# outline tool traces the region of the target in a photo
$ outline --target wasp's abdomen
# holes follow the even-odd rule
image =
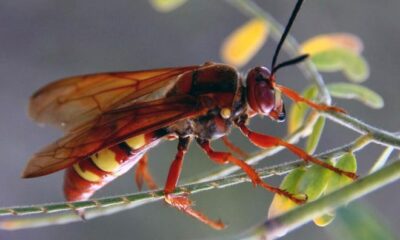
[[[158,143],[159,138],[155,137],[154,133],[149,134],[144,134],[133,137],[121,143],[106,149],[104,149],[81,161],[76,163],[66,170],[64,182],[64,192],[65,196],[68,201],[75,201],[86,200],[92,196],[95,192],[119,176],[123,174],[133,167],[143,156],[147,150]]]

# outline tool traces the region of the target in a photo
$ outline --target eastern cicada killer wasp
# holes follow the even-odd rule
[[[56,126],[64,130],[66,135],[35,154],[28,164],[23,174],[24,179],[41,176],[65,169],[64,191],[67,201],[87,200],[99,189],[136,165],[136,181],[140,189],[144,182],[151,188],[156,187],[147,166],[146,152],[166,139],[178,139],[177,153],[171,165],[164,189],[166,203],[218,230],[224,227],[223,222],[212,220],[193,208],[189,196],[177,196],[173,194],[178,182],[185,154],[191,142],[195,141],[201,147],[211,160],[218,164],[233,164],[239,166],[248,176],[254,185],[264,188],[271,192],[285,196],[297,203],[303,203],[306,199],[297,197],[282,189],[271,186],[262,180],[254,169],[244,161],[227,152],[215,151],[209,143],[214,140],[226,137],[234,126],[239,128],[244,135],[255,145],[262,148],[283,146],[304,160],[320,165],[335,172],[354,179],[356,174],[339,169],[311,156],[300,148],[279,138],[254,132],[247,127],[248,119],[257,115],[267,116],[275,121],[284,121],[286,114],[281,95],[285,95],[295,102],[302,102],[319,111],[332,111],[343,112],[340,108],[315,103],[304,98],[294,91],[277,83],[275,79],[277,71],[283,67],[301,62],[306,59],[308,55],[302,55],[291,60],[276,64],[281,47],[291,27],[303,1],[298,0],[276,49],[270,70],[264,66],[252,68],[244,78],[233,66],[209,62],[201,65],[127,72],[100,73],[67,78],[54,82],[37,91],[31,98],[29,109],[30,116],[37,122]],[[238,151],[232,144],[227,144],[230,149]]]

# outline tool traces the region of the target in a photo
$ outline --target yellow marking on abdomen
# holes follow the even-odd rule
[[[126,142],[133,150],[139,149],[139,148],[144,146],[146,144],[145,139],[145,135],[143,134],[127,139]]]
[[[95,154],[94,153],[91,157],[92,161],[97,167],[106,172],[115,172],[120,166],[116,159],[116,154],[112,151],[108,149],[104,149]]]
[[[77,174],[83,178],[84,179],[90,182],[97,182],[101,181],[101,178],[99,176],[92,172],[88,171],[83,171],[79,165],[79,163],[77,163],[73,165],[73,167]]]

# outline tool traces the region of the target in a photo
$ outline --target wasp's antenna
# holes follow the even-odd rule
[[[272,75],[280,69],[280,68],[285,67],[287,66],[296,64],[303,61],[309,57],[309,54],[304,54],[289,60],[281,63],[274,67],[271,74]]]
[[[276,67],[275,67],[277,59],[278,56],[283,43],[285,40],[297,15],[299,11],[304,0],[298,0],[295,7],[294,8],[288,22],[280,39],[278,45],[276,49],[273,57],[271,69],[272,73],[276,72]],[[298,58],[294,59],[292,60],[298,60],[296,59]],[[278,64],[281,65],[283,64]]]

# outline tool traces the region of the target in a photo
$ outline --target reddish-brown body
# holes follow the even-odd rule
[[[224,228],[222,221],[214,221],[192,208],[191,200],[186,196],[177,196],[173,195],[179,179],[184,157],[192,140],[196,141],[212,161],[218,164],[230,163],[239,166],[249,177],[254,185],[260,186],[270,191],[287,197],[297,203],[303,203],[306,199],[297,197],[289,192],[269,185],[262,180],[254,169],[245,162],[228,152],[218,152],[213,150],[210,141],[226,136],[235,125],[255,145],[264,148],[283,146],[306,161],[314,163],[354,179],[356,174],[336,168],[309,155],[301,149],[276,137],[253,132],[246,126],[248,119],[256,115],[265,115],[276,121],[283,121],[286,115],[281,93],[287,96],[296,102],[302,102],[319,111],[331,111],[344,112],[339,108],[317,104],[301,97],[298,93],[275,82],[275,74],[280,68],[306,60],[307,54],[276,65],[277,56],[303,1],[298,0],[273,57],[271,72],[265,67],[257,67],[250,70],[245,79],[241,79],[236,69],[225,64],[207,63],[203,65],[149,70],[145,71],[94,74],[68,78],[48,85],[31,96],[30,115],[38,122],[56,125],[66,131],[66,135],[54,143],[44,148],[31,159],[23,174],[24,177],[37,177],[67,168],[65,177],[64,190],[67,199],[71,201],[88,199],[93,193],[137,164],[136,181],[140,189],[143,181],[152,189],[156,186],[147,168],[146,151],[163,139],[178,139],[178,146],[175,158],[170,167],[164,188],[165,202],[187,214],[217,229]],[[234,152],[245,155],[225,138],[228,147]]]
[[[304,201],[283,190],[267,185],[250,166],[226,152],[217,152],[212,149],[210,141],[226,136],[234,124],[256,145],[262,147],[284,146],[300,157],[328,168],[338,173],[354,177],[353,173],[342,171],[308,155],[302,150],[277,138],[252,132],[245,126],[247,119],[258,114],[266,115],[277,121],[283,120],[285,116],[284,107],[279,95],[275,95],[274,89],[278,89],[296,101],[303,101],[318,110],[341,110],[336,108],[316,104],[304,99],[291,90],[277,84],[269,76],[268,69],[258,67],[250,71],[246,80],[248,87],[243,86],[244,81],[235,69],[225,64],[207,63],[201,66],[195,66],[124,73],[113,73],[90,75],[65,79],[45,87],[33,96],[30,110],[33,117],[39,121],[55,124],[67,131],[67,135],[35,155],[24,172],[24,177],[33,177],[48,174],[67,167],[64,185],[64,193],[68,201],[86,200],[99,189],[137,164],[136,178],[139,188],[144,180],[153,189],[155,185],[147,169],[146,151],[157,144],[163,139],[179,139],[178,152],[170,168],[164,190],[167,203],[217,229],[224,227],[221,222],[211,220],[192,208],[190,201],[187,197],[171,195],[178,182],[185,154],[192,139],[196,140],[199,145],[212,160],[219,164],[231,163],[239,166],[248,174],[254,184],[276,193],[284,195],[299,203]],[[228,144],[231,150],[238,152],[232,145]]]
[[[92,196],[95,192],[136,165],[149,149],[159,143],[160,139],[166,135],[172,136],[195,135],[199,137],[212,138],[219,137],[227,133],[231,124],[227,125],[227,121],[219,117],[215,117],[205,122],[203,118],[208,116],[208,112],[204,116],[200,116],[189,120],[185,119],[163,129],[145,134],[143,145],[137,149],[133,149],[126,141],[117,144],[108,148],[108,150],[114,153],[113,159],[104,159],[108,156],[103,157],[103,161],[110,161],[115,160],[119,166],[111,171],[105,171],[97,166],[92,156],[83,159],[68,168],[65,174],[64,187],[64,193],[68,201],[72,201],[85,200]],[[211,105],[218,105],[219,108],[227,107],[231,108],[238,88],[238,77],[235,70],[225,65],[206,64],[204,67],[182,73],[177,81],[165,95],[168,97],[185,94],[195,97],[201,95],[207,97],[204,104]],[[189,126],[194,121],[203,121],[193,126]],[[147,99],[147,101],[165,97],[166,96],[158,96],[153,99]],[[210,131],[208,128],[213,124],[214,130]],[[102,152],[94,154],[102,154]]]

